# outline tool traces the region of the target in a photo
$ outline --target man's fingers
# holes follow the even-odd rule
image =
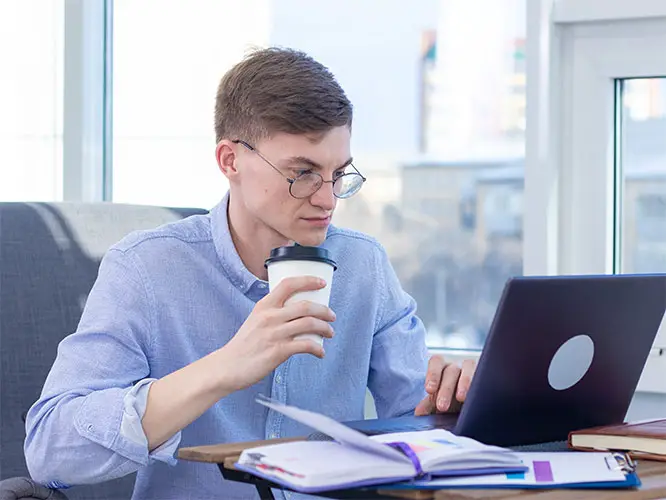
[[[432,397],[428,396],[422,400],[417,406],[415,410],[415,416],[422,416],[429,415],[435,412],[436,408],[432,402]]]
[[[438,393],[437,394],[436,404],[438,412],[444,412],[449,411],[456,389],[461,372],[461,368],[455,364],[449,364],[444,370]]]
[[[264,300],[274,307],[283,307],[286,301],[293,295],[298,292],[316,290],[326,287],[326,282],[320,278],[312,276],[301,276],[299,277],[291,277],[283,279],[276,288],[267,295]]]
[[[332,326],[328,322],[312,317],[302,317],[279,326],[276,332],[278,335],[282,335],[286,337],[293,337],[300,334],[307,334],[311,333],[320,335],[327,338],[331,338],[335,335]]]
[[[466,398],[476,367],[476,361],[468,359],[463,361],[462,366],[461,374],[458,382],[458,386],[456,395],[456,399],[460,402],[464,402]]]
[[[440,386],[443,371],[446,366],[446,363],[443,357],[435,355],[430,358],[426,375],[426,381],[425,385],[426,391],[430,394],[435,394]]]
[[[288,354],[287,358],[295,354],[310,354],[319,358],[324,358],[325,352],[322,346],[311,340],[305,339],[297,339],[299,340],[294,340],[288,343]]]
[[[300,318],[309,317],[313,317],[330,322],[335,321],[336,317],[333,311],[327,306],[310,301],[304,300],[287,305],[280,309],[276,316],[281,320],[285,322]]]

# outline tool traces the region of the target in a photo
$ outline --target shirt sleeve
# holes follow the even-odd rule
[[[174,442],[180,438],[178,434],[150,454],[141,426],[150,380],[149,356],[154,332],[154,299],[140,261],[131,251],[111,249],[102,260],[97,279],[88,297],[77,331],[67,337],[60,343],[55,361],[48,375],[40,397],[27,413],[24,450],[28,469],[33,479],[43,484],[57,484],[61,487],[79,484],[102,482],[129,474],[156,460],[174,464]]]
[[[123,438],[142,446],[148,449],[148,441],[144,431],[141,421],[146,410],[148,394],[151,385],[157,379],[147,378],[137,383],[124,397],[124,410],[121,422],[120,432]],[[150,453],[149,459],[160,461],[173,465],[177,463],[174,455],[180,442],[182,433],[180,431]]]
[[[419,402],[426,396],[425,379],[428,361],[428,352],[425,341],[425,327],[416,313],[416,304],[413,298],[403,290],[385,251],[380,249],[376,271],[380,293],[380,311],[373,339],[368,386],[374,398],[378,416],[384,418],[399,416],[413,413]]]

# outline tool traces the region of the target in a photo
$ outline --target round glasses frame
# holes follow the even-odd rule
[[[352,163],[348,164],[356,171],[342,174],[334,179],[326,181],[318,172],[310,172],[302,174],[294,178],[287,176],[281,171],[261,153],[255,148],[243,140],[236,139],[230,142],[238,144],[255,153],[265,162],[283,177],[289,184],[289,192],[291,196],[297,199],[302,199],[310,197],[314,194],[326,183],[331,183],[333,187],[333,193],[336,198],[343,199],[349,198],[357,193],[367,179],[360,173]]]

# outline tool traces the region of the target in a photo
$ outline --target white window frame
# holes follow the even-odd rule
[[[666,3],[659,0],[528,0],[527,71],[528,104],[526,157],[525,226],[525,274],[579,274],[610,273],[614,271],[614,186],[615,182],[614,153],[614,80],[618,78],[666,76]],[[638,391],[666,393],[666,345],[666,334],[662,328],[639,383]]]
[[[111,74],[111,38],[112,0],[65,0],[65,16],[63,126],[63,201],[97,202],[111,200]]]

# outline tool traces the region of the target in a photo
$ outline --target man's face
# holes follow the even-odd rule
[[[347,126],[333,128],[317,140],[305,135],[294,135],[281,133],[252,145],[267,160],[271,162],[284,176],[271,167],[262,157],[238,144],[237,160],[239,174],[236,180],[242,199],[243,205],[251,217],[286,239],[305,245],[317,246],[324,241],[337,201],[333,193],[333,184],[325,182],[312,196],[300,199],[294,198],[290,193],[290,184],[284,177],[293,179],[306,173],[315,172],[321,175],[324,181],[330,181],[342,172],[350,169],[350,131]]]

